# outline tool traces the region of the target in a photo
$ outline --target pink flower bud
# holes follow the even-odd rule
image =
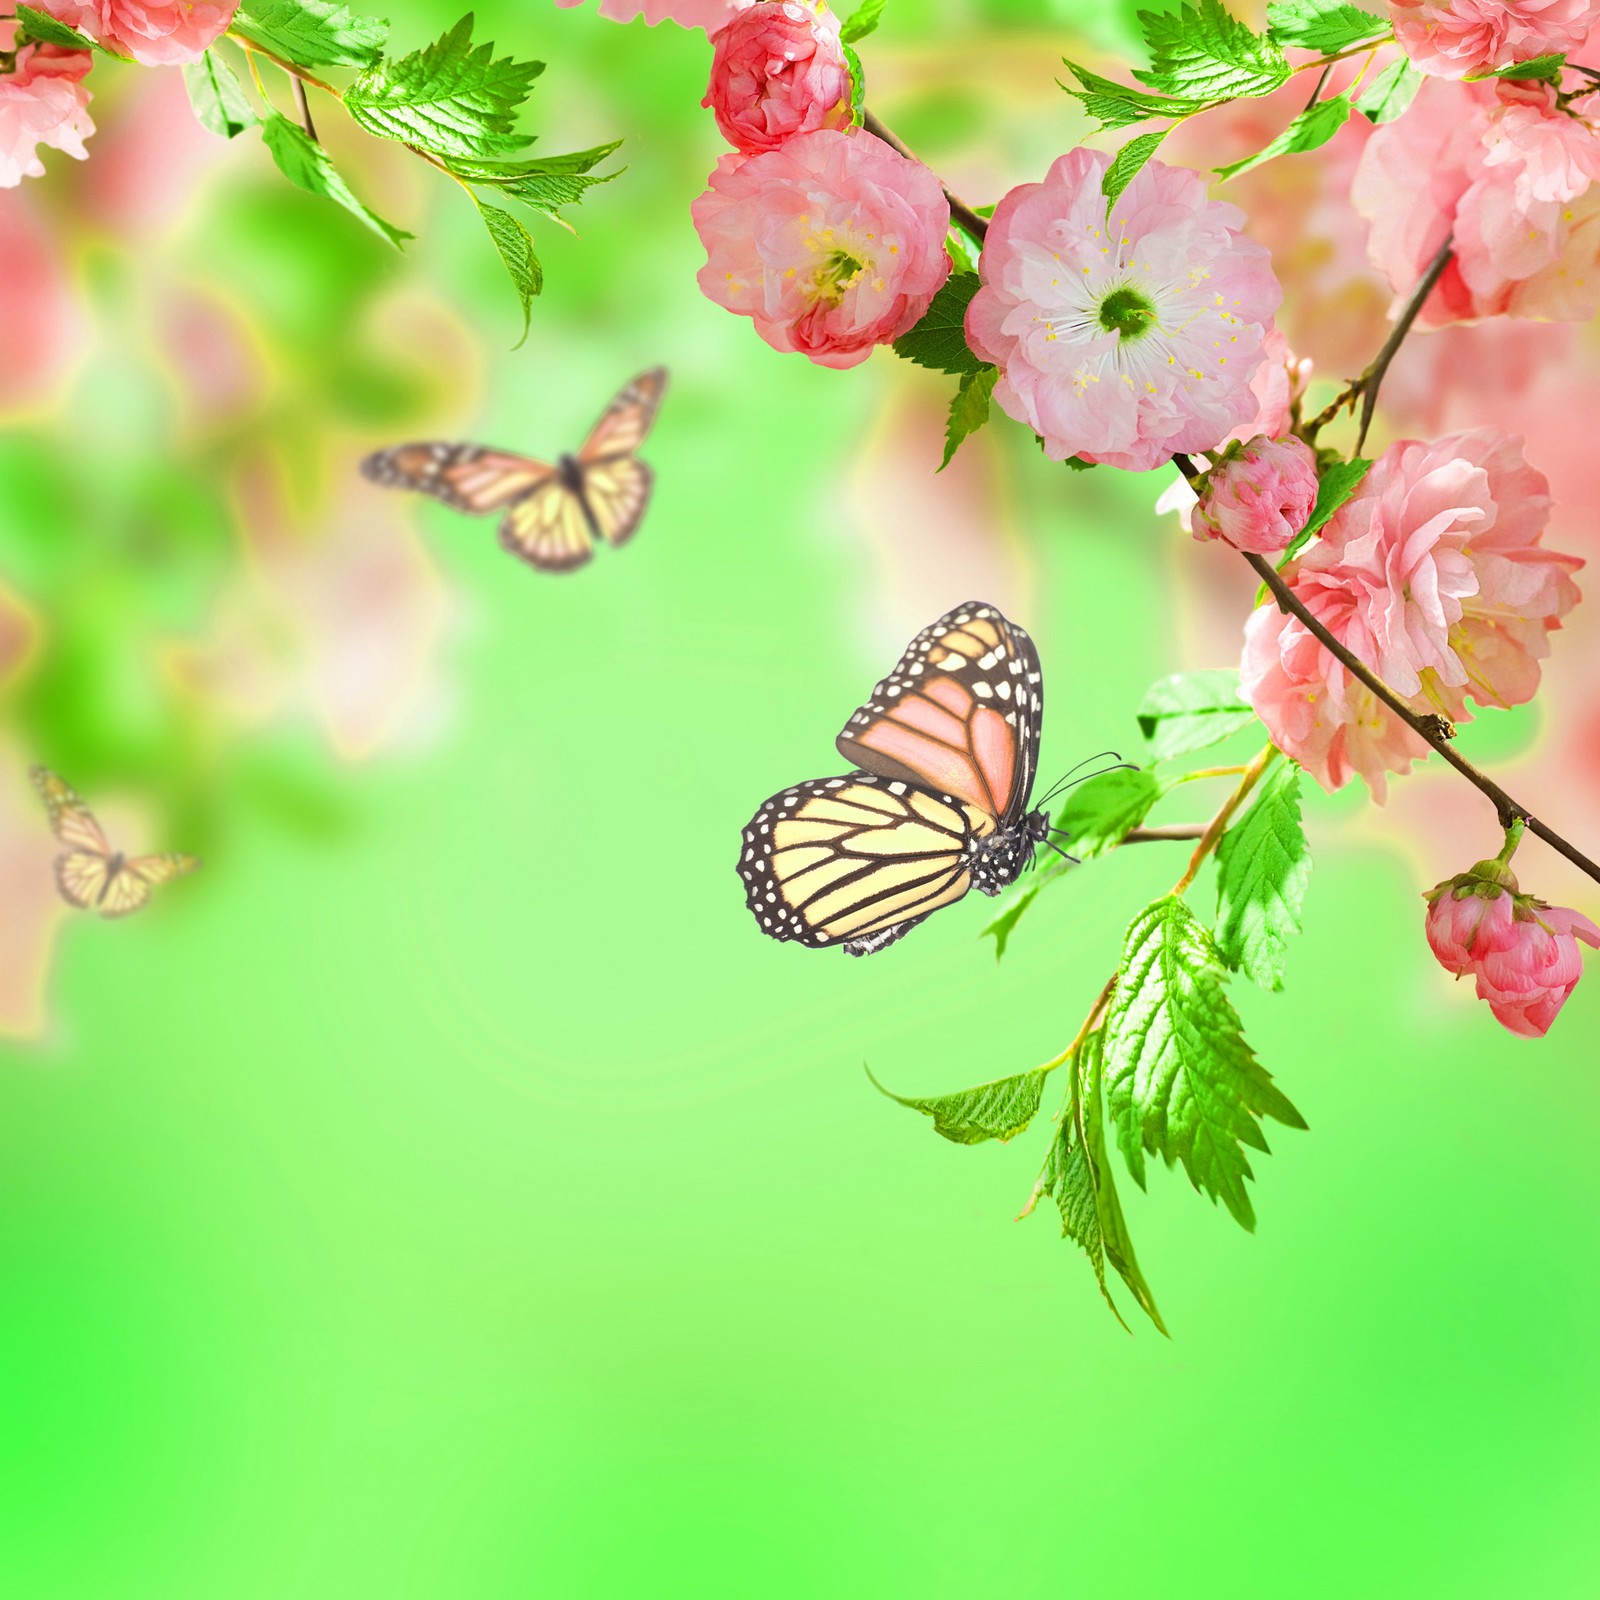
[[[793,136],[823,128],[844,128],[852,122],[852,84],[840,37],[840,24],[823,4],[800,0],[763,0],[740,11],[713,36],[714,52],[709,87],[702,104],[712,108],[721,133],[742,153],[755,154],[775,149]]]
[[[1224,453],[1205,479],[1191,523],[1196,539],[1220,538],[1241,551],[1270,555],[1285,549],[1310,518],[1318,492],[1315,458],[1308,446],[1293,436],[1273,440],[1259,435],[1236,449]]]
[[[1427,893],[1426,937],[1438,961],[1458,978],[1473,975],[1477,996],[1487,1002],[1495,1018],[1511,1032],[1527,1037],[1544,1036],[1582,974],[1578,940],[1600,948],[1600,928],[1579,913],[1518,893],[1516,876],[1498,861],[1485,861],[1467,873],[1440,883]]]

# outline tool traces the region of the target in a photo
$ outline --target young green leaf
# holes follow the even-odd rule
[[[207,49],[198,62],[184,65],[182,69],[185,84],[197,118],[209,131],[230,139],[256,123],[257,117],[238,78],[229,64],[213,50]]]
[[[1121,147],[1102,176],[1102,193],[1106,196],[1108,214],[1128,185],[1152,156],[1170,129],[1160,129],[1137,135]]]
[[[531,300],[541,292],[543,280],[542,267],[536,254],[532,238],[520,221],[509,213],[484,203],[474,195],[480,214],[518,294],[524,317],[524,329],[517,347],[525,341],[531,324]]]
[[[478,160],[461,157],[448,159],[447,164],[453,172],[471,182],[510,183],[523,178],[585,174],[621,147],[623,140],[618,139],[588,150],[559,155],[529,157],[506,161]],[[614,174],[592,181],[608,181]]]
[[[1402,56],[1385,68],[1355,103],[1358,111],[1374,124],[1388,123],[1398,118],[1410,105],[1422,82],[1422,74],[1408,57]]]
[[[1068,94],[1079,100],[1087,114],[1097,119],[1104,130],[1113,130],[1157,117],[1180,118],[1202,108],[1206,102],[1202,99],[1151,94],[1110,80],[1064,57],[1064,63],[1078,82],[1079,88],[1062,85]]]
[[[52,16],[24,4],[18,4],[13,8],[20,35],[37,42],[71,50],[104,49],[93,40]]]
[[[1108,1104],[1118,1126],[1118,1144],[1136,1181],[1144,1185],[1144,1152],[1159,1154],[1170,1164],[1180,1160],[1196,1189],[1222,1201],[1244,1228],[1253,1230],[1255,1218],[1245,1181],[1253,1175],[1242,1146],[1268,1151],[1258,1119],[1268,1115],[1291,1127],[1305,1128],[1304,1120],[1259,1064],[1243,1038],[1239,1020],[1224,990],[1226,972],[1211,938],[1182,899],[1170,895],[1149,905],[1128,927],[1118,982],[1106,1021],[1105,1074]]]
[[[896,354],[923,366],[953,374],[977,373],[986,365],[968,346],[963,325],[966,309],[979,287],[980,279],[977,273],[952,273],[937,293],[923,317],[892,344]]]
[[[1352,103],[1347,95],[1337,95],[1316,103],[1300,113],[1262,150],[1237,162],[1214,169],[1220,176],[1227,178],[1252,169],[1279,155],[1306,152],[1320,147],[1330,141],[1344,125],[1352,111]]]
[[[1066,848],[1081,862],[1106,853],[1118,844],[1130,830],[1139,826],[1169,786],[1150,769],[1122,769],[1101,773],[1074,788],[1058,813],[1057,826],[1067,832]]]
[[[534,172],[500,176],[472,175],[467,163],[447,159],[446,165],[453,172],[474,182],[493,183],[498,195],[518,200],[565,226],[567,222],[558,214],[561,206],[579,203],[588,189],[618,177],[624,169],[598,176],[556,171],[542,173]]]
[[[1285,550],[1280,566],[1295,556],[1327,523],[1340,508],[1354,495],[1373,463],[1368,459],[1356,457],[1348,461],[1336,462],[1324,471],[1319,481],[1318,492],[1311,517]]]
[[[879,25],[887,0],[862,0],[852,15],[841,24],[840,37],[846,45],[853,44],[871,34]]]
[[[398,248],[403,240],[414,236],[379,218],[357,198],[333,166],[327,150],[308,137],[300,126],[277,113],[269,111],[262,123],[262,136],[278,167],[290,181],[309,192],[330,198]]]
[[[1289,935],[1300,932],[1300,916],[1313,862],[1301,823],[1298,767],[1284,759],[1267,770],[1250,810],[1223,835],[1218,851],[1218,906],[1215,943],[1227,966],[1245,971],[1253,980],[1268,990],[1281,990]]]
[[[320,65],[368,67],[378,63],[390,28],[387,20],[355,14],[337,0],[243,0],[229,30],[296,65],[309,68]]]
[[[990,398],[999,373],[994,366],[984,366],[977,371],[963,374],[951,405],[947,422],[944,454],[938,471],[942,471],[949,464],[962,441],[988,421],[990,410]]]
[[[1206,748],[1253,724],[1255,711],[1242,700],[1238,672],[1234,669],[1203,669],[1171,675],[1152,684],[1136,713],[1142,735],[1150,742],[1153,756],[1159,761]]]
[[[374,135],[409,143],[441,156],[491,160],[505,156],[528,141],[514,130],[516,114],[544,64],[493,58],[493,44],[472,45],[473,14],[469,13],[435,43],[397,60],[383,60],[362,74],[344,94],[344,107],[359,125]]]
[[[1103,1296],[1115,1316],[1127,1327],[1109,1292],[1104,1267],[1108,1260],[1159,1331],[1167,1333],[1148,1285],[1140,1271],[1105,1152],[1101,1079],[1103,1036],[1098,1028],[1085,1039],[1073,1064],[1073,1086],[1068,1106],[1057,1128],[1036,1193],[1048,1194],[1057,1204],[1065,1237],[1073,1238],[1087,1254]]]
[[[935,1131],[953,1142],[970,1145],[993,1140],[1007,1142],[1027,1127],[1038,1109],[1047,1072],[1039,1069],[937,1097],[905,1097],[892,1093],[867,1069],[870,1080],[886,1096],[933,1119]]]
[[[1072,864],[1052,856],[1051,860],[1028,876],[1025,885],[981,931],[979,937],[994,935],[996,942],[996,961],[1003,957],[1011,934],[1022,917],[1045,886],[1071,869]]]
[[[1183,4],[1175,14],[1141,11],[1137,15],[1152,55],[1152,67],[1133,76],[1157,91],[1210,101],[1268,94],[1286,82],[1291,70],[1281,48],[1230,14],[1218,0],[1197,0],[1195,5]]]
[[[852,44],[844,41],[841,46],[851,83],[851,120],[853,126],[861,126],[865,120],[864,101],[865,92],[864,69],[859,56]]]
[[[1469,75],[1465,81],[1472,82],[1495,78],[1520,81],[1537,80],[1559,83],[1566,58],[1564,54],[1547,54],[1483,72]]]
[[[1278,44],[1333,54],[1365,41],[1381,39],[1392,31],[1389,19],[1340,0],[1272,0],[1267,9],[1269,37]]]

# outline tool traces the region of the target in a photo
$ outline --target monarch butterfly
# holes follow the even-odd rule
[[[935,910],[974,889],[993,896],[1024,873],[1051,829],[1045,809],[1027,810],[1037,762],[1042,713],[1042,674],[1030,635],[988,604],[971,602],[951,610],[917,635],[893,670],[846,723],[835,744],[858,770],[792,785],[764,802],[743,832],[739,867],[749,908],[766,934],[815,948],[839,944],[851,955],[871,954],[897,941]]]
[[[626,543],[637,530],[649,502],[653,480],[651,469],[633,455],[651,428],[668,380],[665,368],[655,368],[635,378],[611,402],[575,456],[563,454],[554,466],[514,453],[443,442],[410,443],[372,454],[361,462],[362,473],[375,483],[422,492],[473,516],[505,510],[498,535],[504,548],[542,571],[568,572],[590,561],[597,537],[616,547]]]
[[[36,765],[30,774],[45,803],[53,832],[68,848],[55,859],[56,880],[63,898],[77,908],[98,909],[105,918],[127,915],[141,908],[148,900],[151,887],[198,870],[202,862],[192,855],[173,853],[133,857],[112,850],[95,819],[77,793],[54,773]]]

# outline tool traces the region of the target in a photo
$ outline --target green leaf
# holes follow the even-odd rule
[[[1352,103],[1347,95],[1338,95],[1316,103],[1295,117],[1282,132],[1260,151],[1237,162],[1214,169],[1220,176],[1227,178],[1254,168],[1279,155],[1307,152],[1321,147],[1331,140],[1345,124],[1352,111]]]
[[[1256,712],[1243,700],[1236,669],[1204,669],[1171,675],[1152,684],[1136,714],[1143,737],[1150,741],[1153,757],[1162,760],[1206,748],[1253,724]]]
[[[865,91],[864,70],[859,56],[851,43],[845,42],[841,46],[851,83],[851,118],[853,127],[864,123],[864,101]]]
[[[527,177],[585,174],[621,147],[623,140],[619,139],[584,151],[552,156],[529,157],[506,161],[451,158],[446,162],[452,171],[472,182],[509,183]],[[591,181],[609,181],[613,174]]]
[[[1210,937],[1181,898],[1170,895],[1149,905],[1128,927],[1119,977],[1107,1018],[1105,1047],[1107,1099],[1131,1175],[1143,1186],[1145,1151],[1161,1155],[1169,1165],[1179,1160],[1196,1189],[1222,1201],[1244,1228],[1253,1229],[1255,1218],[1245,1181],[1253,1175],[1242,1146],[1268,1151],[1258,1119],[1268,1115],[1289,1126],[1305,1128],[1304,1120],[1259,1064],[1243,1038],[1239,1020],[1225,992],[1226,971]]]
[[[1285,759],[1269,768],[1247,813],[1225,832],[1218,850],[1218,904],[1216,936],[1218,951],[1229,968],[1244,970],[1253,980],[1268,990],[1281,990],[1289,935],[1302,931],[1300,919],[1312,863],[1300,815],[1299,768]]]
[[[1384,69],[1356,102],[1356,109],[1374,124],[1388,123],[1398,118],[1410,105],[1422,82],[1422,75],[1408,57],[1402,56]]]
[[[357,15],[335,0],[245,0],[235,15],[229,30],[303,68],[319,65],[366,67],[377,65],[390,28],[385,19]]]
[[[1059,1124],[1036,1192],[1048,1194],[1056,1203],[1062,1220],[1063,1236],[1073,1238],[1087,1254],[1103,1296],[1118,1321],[1127,1326],[1109,1292],[1104,1272],[1109,1261],[1159,1331],[1167,1333],[1151,1292],[1139,1268],[1105,1152],[1102,1096],[1103,1034],[1098,1028],[1085,1039],[1073,1064],[1073,1086],[1069,1103]]]
[[[1066,92],[1079,100],[1087,113],[1098,120],[1104,129],[1116,129],[1159,117],[1181,118],[1201,108],[1207,103],[1203,100],[1150,94],[1103,77],[1064,57],[1064,63],[1078,82],[1079,88],[1062,85]]]
[[[1102,176],[1102,193],[1106,196],[1108,216],[1116,201],[1157,149],[1170,129],[1160,129],[1137,135],[1120,148]]]
[[[990,398],[999,373],[995,366],[984,366],[977,371],[963,374],[956,394],[953,398],[947,423],[945,449],[938,472],[948,466],[961,442],[988,421],[990,410]]]
[[[852,44],[872,33],[879,25],[887,0],[863,0],[849,18],[841,24],[840,37],[845,44]]]
[[[1472,82],[1495,78],[1511,80],[1542,80],[1559,83],[1566,59],[1565,54],[1547,54],[1480,73],[1468,75],[1465,81]]]
[[[1076,787],[1063,804],[1057,818],[1057,826],[1067,832],[1066,849],[1081,862],[1104,854],[1116,847],[1130,830],[1139,826],[1169,786],[1153,770],[1121,768],[1096,775]]]
[[[471,182],[494,185],[498,195],[515,199],[567,226],[559,211],[561,206],[579,203],[589,188],[620,176],[624,169],[598,176],[553,170],[546,172],[528,171],[497,174],[484,170],[491,164],[475,163],[447,159],[445,165],[453,172]]]
[[[1392,31],[1389,19],[1340,0],[1274,0],[1267,8],[1269,38],[1278,44],[1333,54],[1364,41],[1384,37]]]
[[[230,139],[256,123],[258,119],[237,76],[227,62],[213,50],[207,49],[198,61],[182,66],[183,76],[192,106],[200,123],[214,133]]]
[[[996,942],[996,961],[1003,957],[1011,934],[1020,919],[1047,884],[1071,870],[1072,864],[1053,857],[1047,865],[1037,868],[1028,878],[1026,884],[981,931],[979,937],[994,935]]]
[[[24,4],[17,4],[13,9],[19,32],[19,44],[23,38],[71,50],[94,50],[118,60],[129,59],[46,13]]]
[[[1168,94],[1215,100],[1267,95],[1286,82],[1291,70],[1281,48],[1231,15],[1217,0],[1198,0],[1196,5],[1182,5],[1176,13],[1138,12],[1138,17],[1153,57],[1150,69],[1133,74],[1139,81]]]
[[[485,204],[474,195],[481,216],[518,294],[524,317],[524,330],[516,348],[526,340],[531,323],[531,300],[541,293],[543,281],[542,267],[535,251],[532,238],[519,220],[508,212]]]
[[[269,111],[262,123],[262,136],[278,167],[290,181],[309,192],[330,198],[398,248],[401,241],[414,236],[382,220],[359,200],[334,168],[326,150],[308,137],[300,126],[277,113]]]
[[[923,317],[910,329],[894,341],[893,348],[897,354],[920,365],[952,374],[976,373],[986,365],[968,346],[963,325],[966,308],[979,288],[980,280],[977,273],[952,273],[937,293]]]
[[[1047,1071],[1039,1069],[942,1096],[926,1097],[905,1097],[892,1093],[868,1070],[869,1079],[887,1097],[932,1118],[936,1132],[955,1143],[970,1145],[993,1140],[1006,1142],[1026,1128],[1038,1110]]]
[[[1348,461],[1334,463],[1325,470],[1319,481],[1317,496],[1310,519],[1285,550],[1280,566],[1295,556],[1354,494],[1364,479],[1373,462],[1365,458],[1355,457]]]
[[[472,45],[473,14],[469,13],[435,43],[396,61],[383,60],[360,76],[345,93],[344,105],[354,120],[368,132],[450,157],[496,159],[527,143],[526,137],[514,131],[515,116],[544,64],[493,58],[493,44]]]

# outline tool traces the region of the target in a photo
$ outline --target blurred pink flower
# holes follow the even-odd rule
[[[1455,254],[1419,319],[1424,326],[1493,315],[1586,321],[1600,308],[1600,191],[1592,183],[1600,173],[1600,137],[1588,122],[1559,107],[1552,87],[1536,83],[1458,84],[1424,83],[1407,115],[1378,129],[1368,142],[1352,186],[1351,200],[1370,223],[1369,254],[1400,295],[1409,292],[1447,237],[1453,237]]]
[[[65,50],[49,44],[25,44],[16,54],[12,71],[0,75],[0,188],[16,187],[24,177],[42,177],[46,171],[35,150],[39,144],[55,148],[80,161],[87,158],[84,140],[95,131],[86,108],[91,95],[81,82],[93,62],[90,52]],[[14,40],[14,23],[0,21],[0,49],[9,49]]]
[[[46,0],[39,8],[116,52],[147,66],[196,62],[230,24],[239,0]]]
[[[801,352],[820,365],[843,369],[865,360],[875,345],[890,342],[920,318],[950,271],[944,243],[949,224],[949,207],[935,175],[870,134],[823,129],[795,136],[780,148],[749,157],[725,155],[711,175],[709,190],[694,201],[690,211],[709,260],[697,277],[706,296],[736,313],[751,316],[761,337],[778,350]]]
[[[1238,550],[1270,555],[1285,549],[1310,518],[1318,492],[1316,460],[1311,449],[1295,436],[1276,439],[1261,435],[1240,447],[1231,447],[1207,473],[1191,521],[1196,539],[1221,539]]]
[[[1425,937],[1443,968],[1457,977],[1473,976],[1478,997],[1488,1002],[1494,1017],[1513,1033],[1526,1037],[1544,1037],[1581,976],[1582,962],[1578,941],[1600,948],[1600,928],[1582,914],[1519,893],[1517,879],[1503,860],[1488,860],[1426,892]]]
[[[1550,633],[1580,597],[1570,575],[1582,562],[1540,547],[1550,505],[1545,479],[1523,459],[1521,443],[1490,428],[1429,442],[1401,441],[1388,450],[1313,546],[1284,571],[1297,597],[1332,634],[1418,711],[1469,721],[1468,700],[1503,706],[1523,703],[1536,692]],[[1269,604],[1258,608],[1247,622],[1242,672],[1244,691],[1281,747],[1332,791],[1359,771],[1378,800],[1385,796],[1385,771],[1403,772],[1427,750],[1423,742],[1337,663],[1300,623]]]
[[[0,192],[0,305],[5,308],[4,358],[0,360],[0,411],[39,404],[64,377],[82,343],[86,320],[66,267],[58,231],[46,225],[24,190]]]
[[[702,104],[712,108],[723,137],[747,155],[773,149],[797,134],[824,127],[841,128],[851,124],[852,81],[839,36],[839,22],[819,0],[763,0],[746,8],[716,33],[709,87]]]
[[[664,20],[670,20],[686,28],[703,28],[709,33],[714,32],[751,0],[602,0],[598,14],[609,20],[626,23],[642,15],[648,25],[653,26]],[[555,0],[559,7],[568,8],[581,4],[583,0]]]
[[[1600,0],[1389,0],[1399,42],[1421,72],[1443,78],[1459,78],[1549,54],[1564,53],[1579,47],[1600,17]]]
[[[1239,232],[1245,217],[1236,207],[1207,199],[1205,184],[1195,172],[1152,161],[1129,185],[1108,219],[1100,182],[1110,156],[1080,147],[1055,161],[1044,181],[1014,188],[996,208],[979,264],[983,284],[967,310],[966,333],[973,350],[1003,370],[993,395],[1007,413],[1035,429],[1052,461],[1072,456],[1140,471],[1154,467],[1176,450],[1207,451],[1259,410],[1251,386],[1281,293],[1265,249]]]
[[[29,757],[7,737],[0,741],[0,1037],[36,1037],[47,1024],[47,983],[57,936],[69,912],[56,887],[53,864],[60,847],[52,837],[43,811],[28,779]]]

